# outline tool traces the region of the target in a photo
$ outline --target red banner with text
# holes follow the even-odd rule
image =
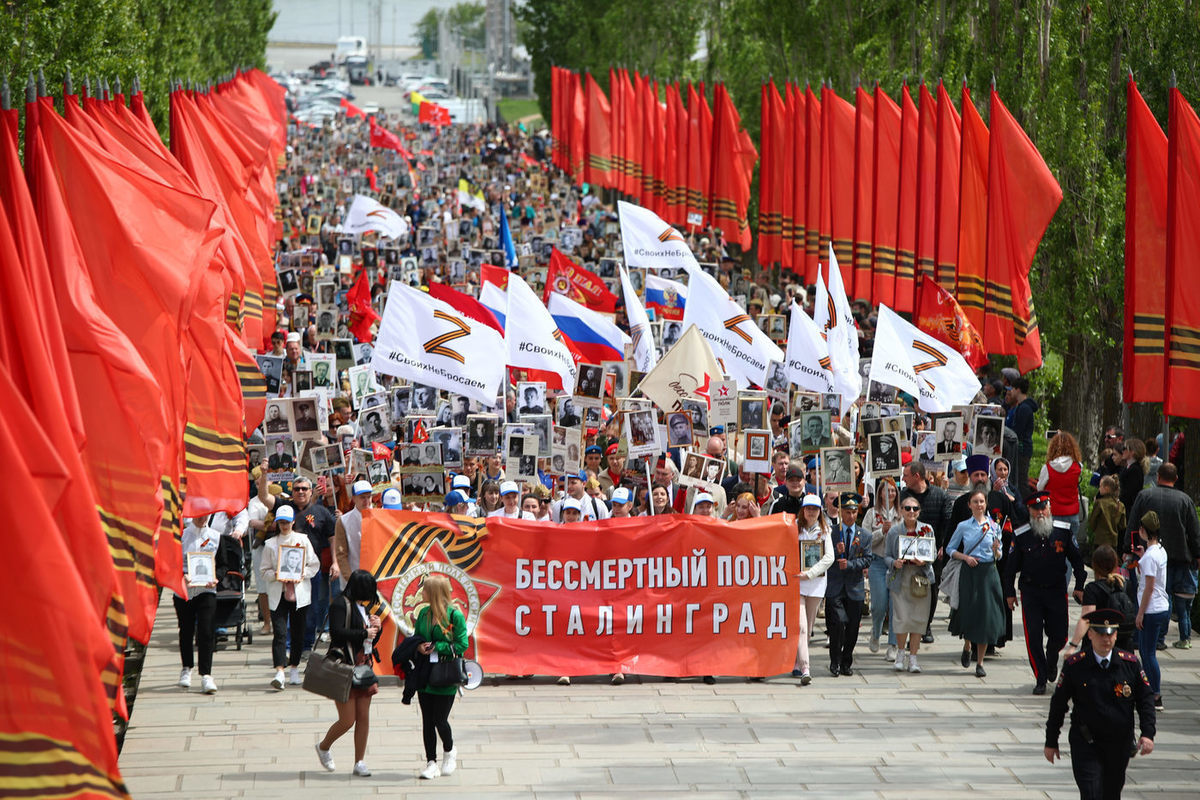
[[[476,660],[487,673],[559,675],[626,673],[680,677],[701,675],[766,676],[788,672],[795,661],[799,566],[795,523],[781,515],[729,522],[682,515],[608,520],[559,525],[511,519],[480,519],[439,514],[371,509],[364,513],[360,563],[376,575],[381,596],[391,609],[379,647],[386,653],[405,636],[424,603],[420,595],[421,578],[435,571],[448,576],[467,622],[470,645],[467,657]]]

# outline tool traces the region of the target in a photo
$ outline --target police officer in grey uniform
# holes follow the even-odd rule
[[[1156,721],[1153,692],[1136,656],[1129,652],[1115,649],[1116,636],[1124,616],[1116,609],[1098,609],[1085,615],[1092,652],[1080,651],[1065,659],[1059,681],[1052,697],[1046,731],[1044,755],[1052,764],[1060,756],[1059,735],[1069,703],[1072,707],[1069,736],[1073,772],[1082,800],[1119,800],[1128,763],[1133,754],[1148,755],[1153,751]],[[1134,744],[1134,713],[1136,709],[1141,735]]]

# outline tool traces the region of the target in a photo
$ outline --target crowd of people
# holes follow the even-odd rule
[[[188,521],[184,551],[211,549],[226,535],[248,549],[262,632],[272,637],[271,688],[299,685],[303,655],[326,640],[354,663],[372,663],[381,620],[370,611],[375,581],[360,559],[362,513],[370,506],[559,522],[682,513],[735,521],[766,514],[793,514],[799,546],[797,649],[792,676],[806,687],[813,679],[811,642],[823,607],[831,680],[870,663],[857,649],[867,607],[867,649],[899,672],[920,673],[920,645],[931,643],[939,598],[949,606],[950,632],[962,640],[962,666],[983,679],[987,654],[1013,640],[1013,610],[1020,606],[1036,694],[1044,694],[1079,647],[1098,649],[1094,632],[1115,624],[1101,612],[1121,613],[1117,648],[1137,647],[1159,707],[1162,682],[1155,655],[1173,612],[1179,627],[1178,647],[1189,647],[1200,543],[1192,500],[1174,487],[1178,469],[1156,455],[1160,447],[1108,430],[1100,465],[1086,470],[1077,440],[1065,430],[1050,440],[1045,467],[1030,478],[1036,402],[1016,370],[982,371],[976,403],[932,416],[897,389],[868,382],[843,416],[836,400],[789,386],[748,387],[741,396],[763,400],[764,418],[755,425],[712,424],[703,404],[669,421],[641,400],[628,364],[606,367],[600,396],[563,394],[516,371],[494,405],[373,372],[370,336],[359,338],[349,292],[364,275],[376,313],[382,314],[390,285],[441,285],[478,298],[481,265],[505,263],[499,208],[505,209],[521,274],[538,293],[544,290],[553,248],[591,272],[620,299],[620,236],[614,205],[548,165],[548,136],[511,126],[433,128],[382,115],[377,124],[402,130],[405,153],[370,147],[372,120],[341,115],[319,129],[294,123],[287,166],[278,179],[285,233],[278,250],[280,328],[259,360],[271,392],[266,421],[250,442],[249,504],[242,514]],[[750,268],[716,229],[689,225],[682,235],[698,260],[768,334],[785,333],[793,297],[811,314],[815,291],[780,270]],[[195,640],[204,692],[218,691],[212,672],[214,582],[189,581],[188,598],[177,598],[184,688],[190,686]],[[415,658],[463,654],[466,626],[441,583],[426,577]],[[457,754],[448,720],[456,691],[426,685],[419,692],[427,779],[454,772]],[[369,775],[365,755],[372,688],[355,692],[316,749],[323,768],[333,771],[332,743],[354,728],[354,774]],[[409,226],[403,237],[347,236],[339,227],[352,198],[363,193],[398,212]],[[662,427],[659,452],[631,457],[630,419],[636,410]],[[656,348],[666,352],[680,334],[673,309],[647,301]],[[748,469],[745,429],[769,431],[770,452],[763,471]],[[875,316],[859,302],[854,307],[862,361],[872,358]],[[1083,614],[1072,628],[1067,597],[1070,576]],[[1092,476],[1099,493],[1085,514],[1080,487]],[[612,318],[628,331],[622,301]],[[686,274],[654,275],[685,286]]]

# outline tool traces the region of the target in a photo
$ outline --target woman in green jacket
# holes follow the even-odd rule
[[[415,626],[415,634],[427,640],[419,648],[422,653],[439,658],[452,658],[463,655],[468,646],[466,620],[462,613],[451,601],[451,584],[446,576],[436,573],[425,576],[421,589],[427,605],[419,614]],[[455,772],[457,755],[448,718],[458,690],[457,686],[440,687],[426,686],[418,691],[418,700],[422,715],[424,748],[427,761],[426,767],[420,774],[421,779],[430,779]],[[440,734],[444,753],[440,768],[437,759],[437,739]]]

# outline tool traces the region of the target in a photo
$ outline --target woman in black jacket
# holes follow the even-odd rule
[[[354,665],[373,663],[375,659],[374,646],[380,634],[381,623],[379,617],[368,612],[368,607],[377,597],[376,579],[369,571],[359,569],[350,574],[344,592],[330,603],[329,622],[331,643],[330,653],[348,653]],[[331,773],[336,769],[330,749],[335,740],[354,727],[355,762],[352,774],[365,777],[371,774],[364,761],[369,728],[369,711],[372,696],[378,692],[378,684],[365,689],[352,689],[346,703],[336,703],[339,719],[331,725],[322,741],[315,746],[322,766]]]

